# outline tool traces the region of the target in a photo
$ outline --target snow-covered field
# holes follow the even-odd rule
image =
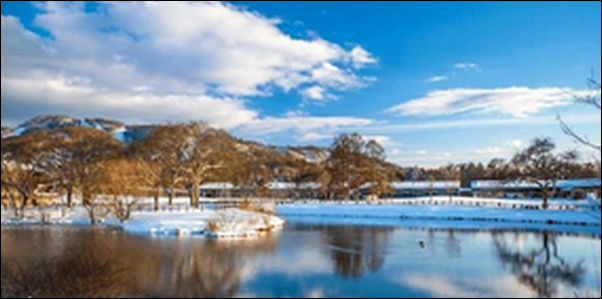
[[[280,229],[285,226],[285,221],[275,216],[233,209],[221,211],[205,210],[192,210],[180,212],[135,212],[129,221],[122,223],[113,217],[108,217],[102,221],[102,226],[120,228],[129,233],[133,234],[155,236],[199,236],[216,239],[227,239],[257,237],[262,233]],[[24,220],[15,220],[12,216],[12,211],[2,209],[2,225],[59,225],[90,226],[90,221],[86,210],[77,208],[70,212],[53,209],[28,209]]]

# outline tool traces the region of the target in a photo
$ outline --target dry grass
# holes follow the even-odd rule
[[[115,298],[124,296],[125,276],[123,271],[116,267],[114,262],[100,259],[91,254],[85,254],[38,261],[26,270],[16,263],[2,264],[2,298],[12,297],[25,298]]]
[[[208,223],[208,228],[207,228],[209,232],[213,233],[217,233],[221,231],[222,227],[222,225],[216,221],[212,221]]]
[[[249,201],[245,201],[239,204],[238,203],[237,209],[249,212],[258,213],[268,215],[274,215],[274,209],[266,206],[266,204],[256,203]]]

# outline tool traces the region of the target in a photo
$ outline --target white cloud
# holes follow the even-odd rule
[[[381,145],[381,146],[385,146],[391,143],[391,138],[387,136],[364,136],[364,139],[368,141],[375,141]]]
[[[395,148],[390,151],[391,156],[397,156],[401,154],[402,153],[400,149],[399,148]]]
[[[323,87],[319,86],[314,86],[305,89],[301,91],[302,96],[306,99],[316,100],[319,101],[323,101],[328,99],[332,99],[333,97],[332,95],[328,95]]]
[[[372,120],[359,118],[347,117],[314,117],[307,116],[303,117],[269,118],[258,119],[250,122],[236,129],[235,131],[245,136],[262,136],[280,132],[286,132],[291,131],[298,132],[305,136],[307,141],[320,137],[324,137],[328,135],[330,139],[338,132],[342,130],[355,130],[374,123]]]
[[[463,128],[484,127],[495,127],[504,126],[508,127],[512,126],[519,127],[526,126],[558,124],[557,116],[537,116],[539,117],[521,118],[504,118],[500,119],[496,118],[480,119],[461,119],[448,121],[430,122],[417,122],[398,124],[394,124],[390,123],[386,124],[377,123],[373,125],[361,128],[361,132],[365,134],[370,134],[377,133],[381,134],[407,132],[434,131],[447,130]],[[564,117],[565,121],[572,124],[600,124],[602,115],[598,114],[568,115]]]
[[[335,135],[321,134],[313,132],[308,132],[310,133],[306,133],[299,137],[298,140],[302,142],[312,142],[324,140],[333,138],[334,136]]]
[[[47,74],[42,74],[38,76],[25,79],[17,78],[1,78],[2,113],[6,106],[10,112],[12,106],[35,107],[48,113],[65,114],[72,114],[78,116],[89,116],[114,117],[129,123],[147,123],[164,122],[172,120],[188,121],[202,119],[220,128],[231,129],[257,120],[257,112],[245,108],[244,102],[233,98],[224,98],[218,99],[202,95],[156,95],[149,93],[110,92],[101,90],[75,78],[53,77]]]
[[[500,147],[492,147],[490,148],[476,149],[474,152],[475,154],[485,156],[490,156],[502,154],[505,151]]]
[[[306,133],[313,129],[335,129],[346,126],[368,124],[369,120],[342,117],[320,118],[303,115],[288,115],[284,118],[264,117],[249,107],[245,98],[270,95],[276,90],[306,94],[309,86],[311,98],[323,100],[335,98],[335,93],[363,87],[372,81],[355,74],[358,70],[376,62],[375,58],[359,45],[349,49],[317,37],[305,39],[291,37],[278,28],[280,21],[224,2],[206,1],[183,1],[169,2],[153,1],[99,2],[98,11],[88,11],[81,2],[48,1],[36,3],[40,12],[35,19],[35,25],[49,33],[52,38],[43,38],[25,29],[16,18],[2,15],[2,124],[19,122],[41,113],[55,113],[118,118],[130,122],[142,122],[203,120],[229,130],[244,127],[273,132],[296,130]],[[266,129],[270,125],[281,126]]]
[[[428,151],[424,150],[419,150],[415,152],[415,154],[420,156],[424,156],[428,155]]]
[[[430,92],[427,96],[409,101],[386,110],[388,113],[402,115],[414,115],[429,116],[452,115],[464,113],[476,113],[481,114],[498,113],[513,116],[519,118],[524,118],[549,108],[571,105],[577,96],[588,95],[589,91],[578,91],[560,88],[544,88],[534,89],[523,87],[510,87],[512,88],[488,89],[456,89]]]
[[[464,62],[466,63],[458,63],[454,66],[456,69],[466,71],[479,70],[479,66],[477,64],[468,62]]]
[[[308,116],[309,115],[305,112],[301,110],[296,110],[294,111],[289,111],[285,113],[285,115],[287,118],[291,118],[302,117]]]
[[[521,140],[513,140],[508,142],[507,141],[507,145],[515,149],[519,149],[523,147],[524,146],[524,142]]]
[[[449,77],[447,76],[434,76],[424,81],[427,83],[436,83],[445,81],[449,80]]]
[[[360,46],[356,46],[349,54],[349,61],[351,61],[356,69],[360,69],[366,67],[364,66],[371,65],[377,63],[377,59],[370,53],[364,49]]]
[[[431,296],[435,298],[478,298],[489,297],[512,298],[532,298],[533,292],[526,287],[519,284],[514,277],[510,276],[504,277],[498,277],[491,279],[486,279],[480,278],[476,279],[470,278],[450,278],[436,275],[414,274],[413,275],[404,277],[394,282],[401,286],[411,288],[422,292],[426,292]]]

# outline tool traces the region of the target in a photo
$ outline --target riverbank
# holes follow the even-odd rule
[[[266,214],[235,209],[230,209],[221,211],[209,210],[196,210],[165,212],[133,212],[129,221],[123,222],[111,216],[102,219],[98,225],[105,227],[121,229],[125,232],[138,235],[159,236],[176,236],[180,237],[191,236],[215,239],[237,239],[257,237],[263,233],[279,230],[284,227],[285,221],[278,217]],[[2,210],[2,226],[52,225],[63,226],[91,226],[86,209],[76,208],[70,211],[62,210],[48,210],[30,209],[26,210],[24,219],[18,220],[11,217],[11,211]]]
[[[554,201],[549,210],[542,210],[536,201],[492,200],[468,198],[456,199],[451,200],[441,197],[430,199],[426,198],[420,199],[392,201],[385,201],[369,203],[361,202],[330,202],[326,203],[311,202],[296,204],[285,204],[277,207],[276,213],[292,223],[344,225],[379,226],[395,226],[407,228],[416,228],[482,230],[515,230],[542,231],[546,230],[578,234],[601,235],[600,210],[587,202],[573,203],[566,201]]]
[[[578,202],[563,200],[552,200],[548,210],[541,209],[541,202],[536,200],[509,200],[493,199],[436,197],[404,200],[365,202],[336,202],[310,201],[293,203],[288,201],[280,201],[275,207],[276,216],[235,209],[217,210],[206,209],[198,210],[183,205],[159,212],[148,210],[134,212],[128,222],[122,223],[113,217],[107,217],[101,225],[122,229],[132,234],[156,236],[201,236],[209,238],[245,238],[259,236],[262,232],[277,230],[284,226],[285,220],[305,224],[323,224],[365,226],[387,226],[391,227],[483,230],[508,230],[553,231],[579,234],[602,235],[600,221],[600,208],[586,201]],[[12,211],[2,209],[2,225],[38,225],[42,224],[59,225],[90,226],[86,210],[80,208],[68,212],[58,208],[50,209],[28,209],[24,220],[15,221],[11,217]]]

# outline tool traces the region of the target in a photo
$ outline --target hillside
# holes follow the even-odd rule
[[[117,121],[98,118],[84,118],[84,119],[60,115],[43,115],[34,118],[14,128],[2,128],[2,138],[17,137],[40,131],[80,127],[96,129],[104,132],[127,145],[143,140],[147,137],[156,126],[148,125],[150,126],[127,125],[121,122]],[[223,138],[231,138],[237,150],[241,152],[245,152],[256,157],[269,164],[276,165],[286,165],[293,168],[303,167],[303,163],[316,164],[321,164],[328,158],[329,152],[327,148],[322,148],[313,146],[299,147],[294,147],[272,146],[246,140],[236,138],[223,131]],[[384,168],[393,173],[401,174],[405,172],[401,167],[389,163],[385,163]]]
[[[121,122],[99,118],[78,118],[62,115],[41,115],[30,120],[14,128],[2,128],[2,138],[23,136],[30,133],[47,130],[52,130],[77,127],[83,127],[96,129],[105,132],[123,143],[128,144],[142,140],[147,137],[155,126],[149,126],[127,125]],[[326,148],[310,147],[276,147],[239,139],[235,139],[238,151],[261,152],[272,155],[281,155],[288,158],[303,160],[312,163],[322,163],[328,156],[328,152]],[[229,138],[235,138],[231,136],[226,136]]]
[[[129,126],[117,121],[98,118],[85,118],[83,119],[60,115],[41,115],[26,122],[13,129],[7,129],[7,133],[3,130],[2,138],[20,136],[39,131],[79,127],[91,128],[100,130],[109,134],[118,140],[127,144],[145,138],[152,129],[152,126]]]

